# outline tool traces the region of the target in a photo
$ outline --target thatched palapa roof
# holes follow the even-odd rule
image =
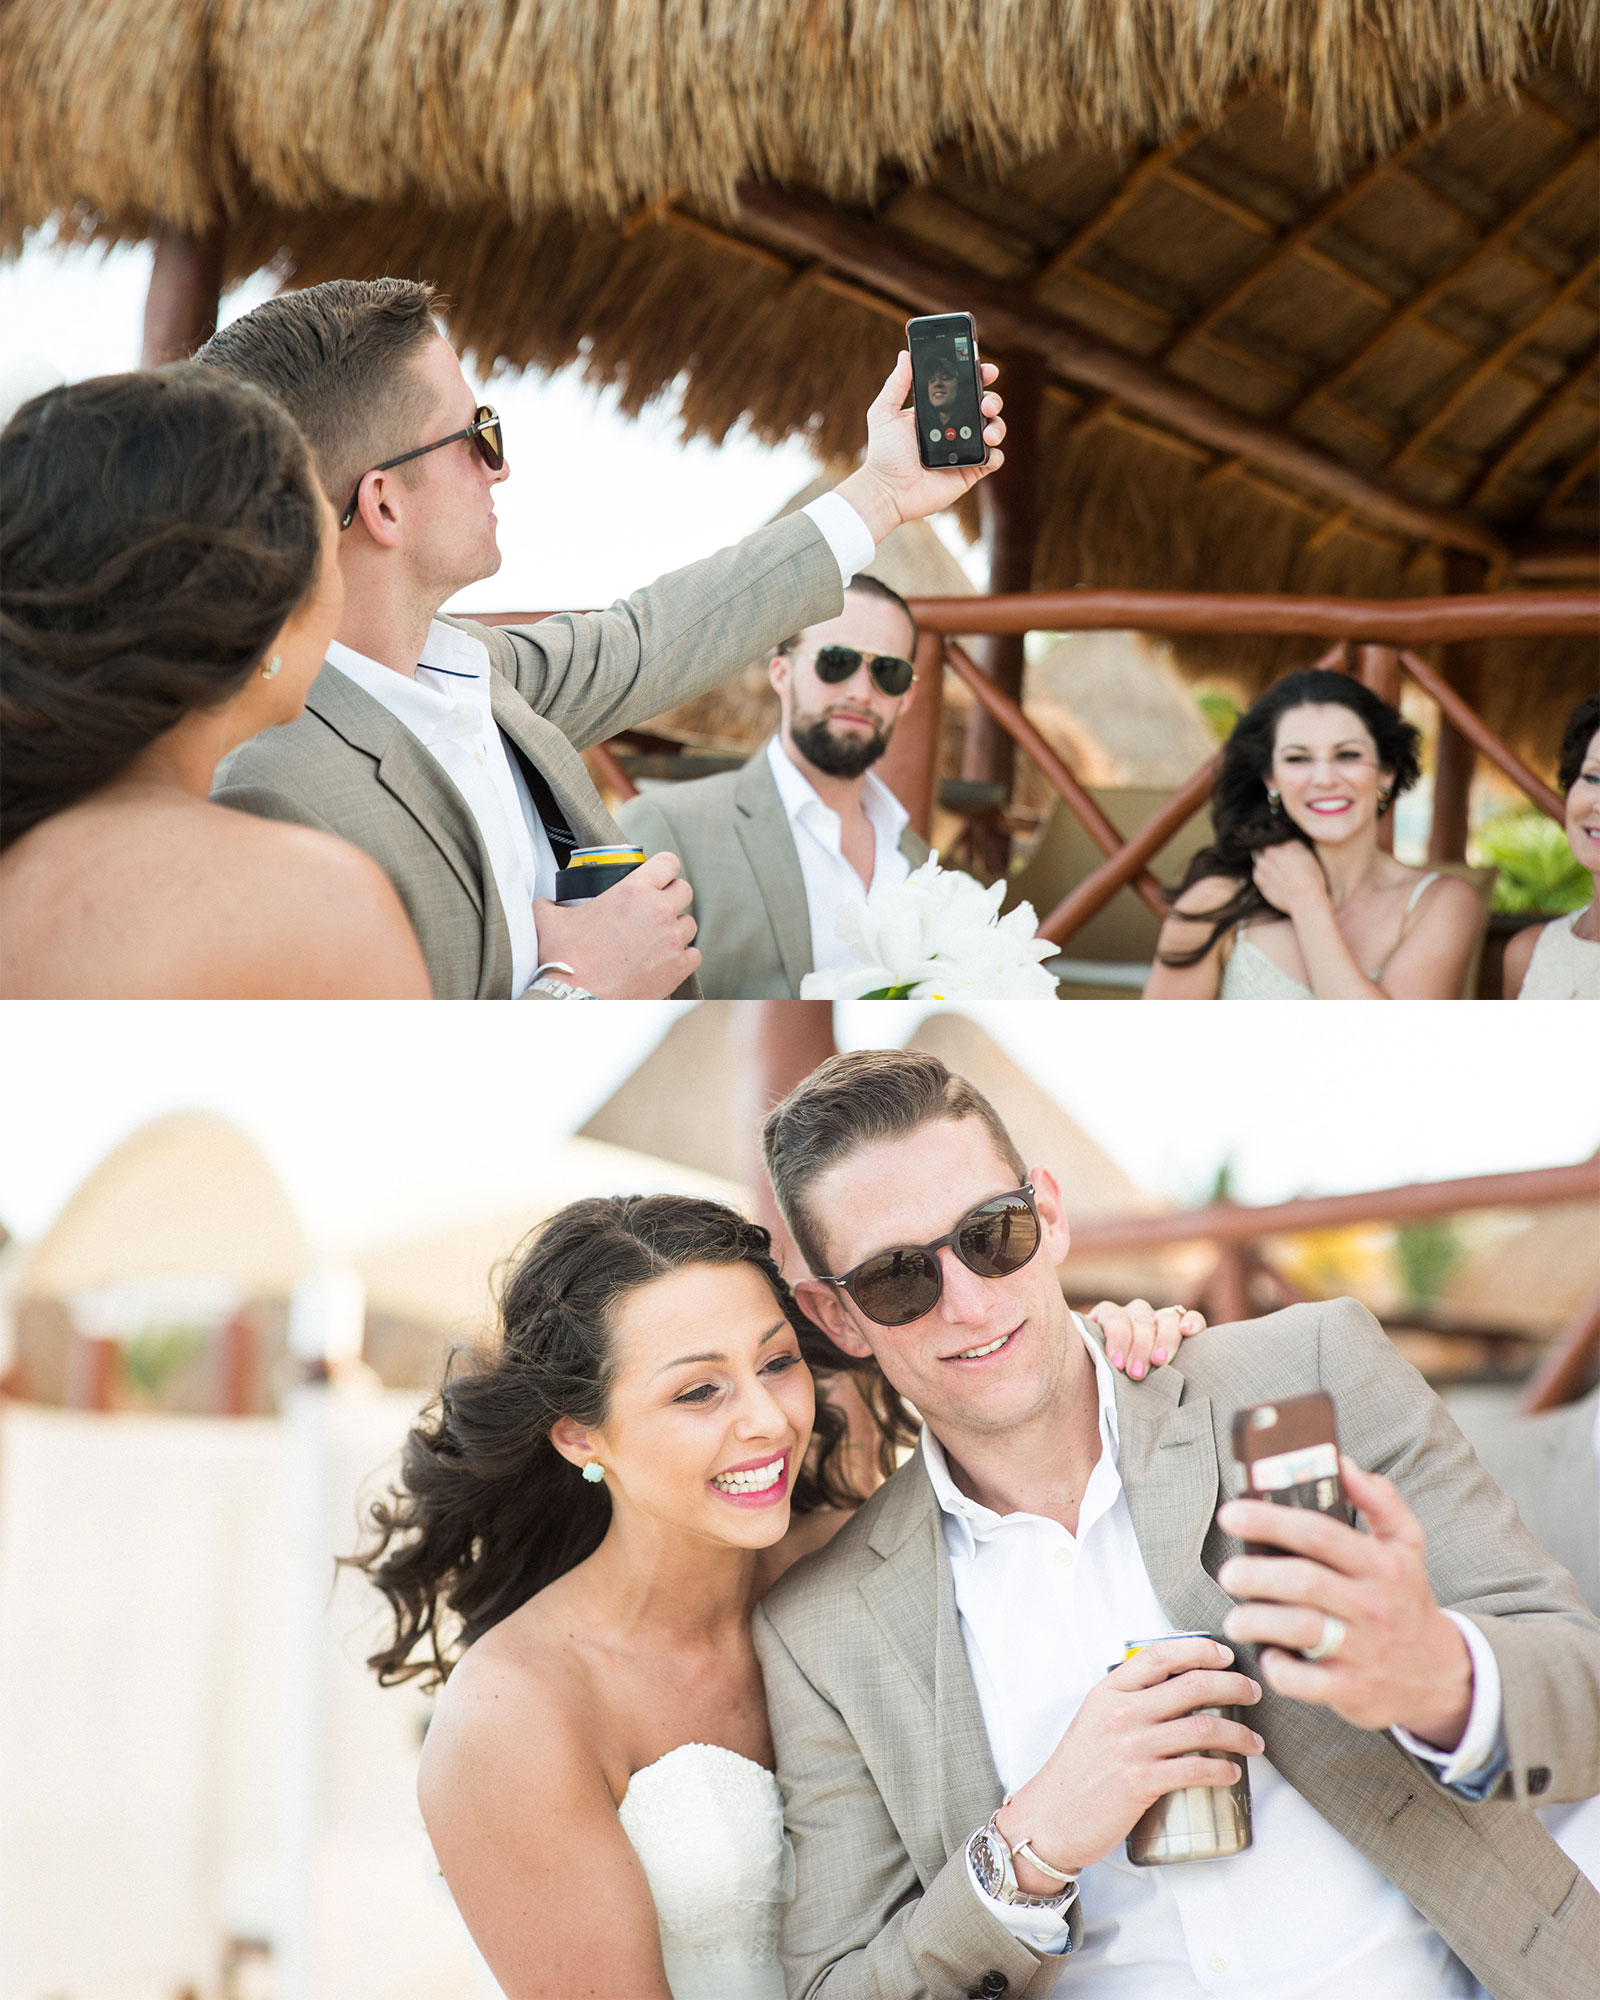
[[[388,272],[427,276],[451,297],[453,336],[484,365],[584,366],[634,409],[677,385],[688,432],[718,439],[743,418],[765,439],[804,434],[826,460],[860,448],[863,410],[891,363],[909,302],[902,258],[995,287],[1077,341],[1078,360],[1052,356],[1041,429],[1037,588],[1095,584],[1419,595],[1447,587],[1446,548],[1475,549],[1502,583],[1596,543],[1596,0],[1104,0],[1067,9],[1056,0],[709,0],[478,0],[0,0],[10,63],[0,173],[9,243],[53,220],[68,239],[121,240],[224,222],[230,276],[273,265],[291,282]],[[1108,353],[1271,429],[1422,510],[1417,524],[1236,449],[1095,382]],[[1592,679],[1593,648],[1570,640],[1507,651],[1485,706],[1491,722],[1546,744],[1560,708]],[[1211,641],[1182,643],[1180,657],[1256,678],[1307,648]],[[815,248],[818,216],[876,230],[883,260]]]

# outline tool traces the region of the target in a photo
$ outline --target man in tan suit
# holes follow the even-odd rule
[[[598,613],[497,630],[437,614],[453,593],[499,568],[492,489],[509,473],[498,416],[477,402],[434,318],[431,288],[407,280],[329,283],[276,297],[219,332],[196,357],[277,394],[304,429],[340,524],[345,610],[336,641],[299,720],[247,743],[221,767],[214,796],[244,810],[332,830],[362,847],[385,868],[408,910],[438,997],[657,997],[696,989],[690,893],[673,856],[661,855],[591,902],[557,906],[555,876],[570,849],[619,838],[576,753],[715,684],[795,630],[839,611],[843,585],[896,525],[945,506],[993,466],[928,472],[919,464],[905,356],[869,413],[866,463],[807,509]],[[986,398],[991,445],[1004,437],[997,397]]]
[[[861,575],[847,586],[842,614],[784,639],[768,668],[781,707],[779,732],[737,772],[653,789],[620,807],[617,822],[649,854],[676,853],[693,891],[703,991],[711,999],[797,998],[807,972],[851,961],[835,930],[840,910],[882,885],[903,881],[929,854],[901,805],[870,769],[886,751],[899,719],[914,698],[915,624],[903,598],[875,578]]]
[[[1021,1995],[1149,2000],[1424,2000],[1486,1988],[1499,2000],[1589,2000],[1600,1959],[1600,1899],[1525,1807],[1600,1791],[1600,1626],[1482,1470],[1437,1401],[1354,1301],[1306,1306],[1201,1335],[1142,1384],[1120,1378],[1064,1304],[1053,1270],[1069,1246],[1059,1190],[1046,1167],[1026,1168],[989,1104],[930,1056],[873,1050],[827,1062],[772,1112],[765,1131],[768,1171],[801,1253],[818,1276],[796,1287],[807,1309],[848,1353],[871,1356],[926,1423],[918,1452],[820,1553],[793,1568],[757,1609],[756,1628],[799,1876],[781,1943],[791,2000]],[[1310,1512],[1236,1500],[1228,1431],[1235,1408],[1324,1387],[1339,1410],[1345,1486],[1368,1531]],[[1123,1860],[1122,1838],[1156,1798],[1198,1783],[1226,1782],[1250,1758],[1255,1843],[1225,1859],[1139,1869]],[[1118,1666],[1124,1640],[1224,1633],[1168,1638]],[[1293,1552],[1246,1557],[1245,1539]],[[1239,1722],[1201,1711],[1237,1705]]]

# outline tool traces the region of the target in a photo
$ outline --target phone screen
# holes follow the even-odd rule
[[[913,318],[906,328],[913,375],[913,395],[922,463],[929,468],[986,464],[989,451],[984,441],[977,353],[973,316],[964,313]]]

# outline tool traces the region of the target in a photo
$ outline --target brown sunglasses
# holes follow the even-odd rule
[[[1042,1234],[1033,1187],[1028,1184],[983,1202],[968,1213],[948,1235],[927,1244],[889,1247],[840,1276],[819,1275],[818,1281],[845,1291],[868,1319],[886,1327],[907,1324],[931,1311],[942,1295],[943,1277],[937,1252],[947,1246],[966,1267],[982,1278],[1007,1277],[1027,1264],[1037,1252]]]
[[[340,530],[348,529],[357,511],[362,482],[372,473],[384,471],[457,442],[470,439],[484,463],[492,471],[498,471],[505,463],[502,422],[496,411],[489,406],[477,406],[472,424],[448,436],[394,457],[363,473],[340,519]]]

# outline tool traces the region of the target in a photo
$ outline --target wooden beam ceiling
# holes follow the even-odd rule
[[[821,257],[833,267],[922,311],[976,310],[990,346],[1039,350],[1056,371],[1202,443],[1316,491],[1414,539],[1462,548],[1500,562],[1505,554],[1494,532],[1469,516],[1409,499],[1316,444],[1260,421],[1050,312],[1020,289],[998,284],[979,273],[935,259],[923,245],[809,195],[746,183],[738,195],[741,219],[760,234],[806,256]]]

